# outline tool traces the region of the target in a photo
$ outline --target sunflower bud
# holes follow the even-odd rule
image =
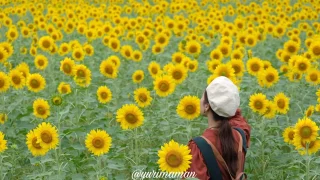
[[[52,99],[52,103],[57,106],[61,105],[62,103],[62,98],[59,96],[54,96]]]

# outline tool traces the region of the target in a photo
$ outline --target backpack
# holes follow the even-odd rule
[[[238,150],[238,169],[235,177],[232,176],[230,171],[226,163],[221,155],[214,145],[206,138],[202,136],[194,138],[193,139],[195,143],[196,143],[202,154],[210,176],[210,180],[222,180],[222,177],[220,169],[218,165],[217,160],[222,164],[224,165],[228,172],[232,180],[245,180],[247,179],[247,175],[243,172],[244,170],[244,160],[242,154],[243,150],[244,151],[246,155],[247,148],[246,150],[247,144],[246,139],[244,131],[240,128],[235,127],[234,129],[239,133],[240,139]]]

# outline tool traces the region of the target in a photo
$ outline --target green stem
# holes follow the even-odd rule
[[[2,165],[3,163],[2,162],[3,158],[0,154],[0,180],[3,180],[4,179]]]
[[[134,142],[135,156],[135,161],[138,165],[138,158],[139,160],[138,156],[138,152],[137,139],[138,139],[137,134],[137,128],[135,128],[134,131]]]
[[[310,166],[310,160],[311,162],[310,156],[308,152],[309,147],[309,143],[306,143],[306,152],[307,156],[306,165],[306,180],[309,180],[309,176]]]
[[[56,159],[58,168],[58,174],[60,178],[60,162],[59,158],[61,153],[61,143],[59,135],[60,131],[60,124],[62,115],[61,114],[58,120],[58,145],[59,145],[58,149],[55,150]],[[60,109],[60,107],[58,111],[59,113]]]

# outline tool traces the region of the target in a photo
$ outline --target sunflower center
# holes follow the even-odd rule
[[[113,68],[114,67],[108,66],[105,67],[105,72],[108,74],[113,74],[114,71]]]
[[[239,66],[238,65],[234,65],[232,66],[235,72],[235,74],[238,74],[241,70]]]
[[[41,115],[44,115],[46,112],[45,108],[44,108],[41,106],[40,105],[37,109],[37,113]]]
[[[174,79],[178,80],[182,78],[182,73],[180,71],[176,71],[172,73],[174,74],[172,75]]]
[[[295,46],[289,46],[288,49],[289,52],[292,53],[296,52],[296,50]]]
[[[38,60],[38,64],[39,66],[43,66],[44,65],[44,61],[42,60]]]
[[[68,49],[65,45],[63,48],[62,46],[62,51],[65,52],[69,51],[68,50]]]
[[[48,143],[52,142],[52,136],[50,132],[46,131],[45,131],[41,133],[41,138],[43,142]]]
[[[139,81],[140,80],[142,79],[142,76],[140,75],[138,75],[134,78]]]
[[[316,54],[314,55],[319,56],[320,54],[320,46],[315,46],[312,50],[313,54]]]
[[[173,151],[169,152],[166,156],[166,158],[165,158],[168,165],[172,167],[179,167],[177,166],[181,165],[183,159],[180,153]]]
[[[254,43],[253,39],[248,39],[248,41],[247,41],[249,45],[255,44]]]
[[[282,99],[281,99],[277,101],[277,106],[282,109],[283,108],[285,107],[285,101]]]
[[[175,58],[175,62],[180,63],[182,60],[183,59],[179,56]]]
[[[305,127],[301,128],[300,133],[303,138],[307,138],[311,136],[312,132],[312,129],[308,126],[303,126]]]
[[[40,84],[36,79],[32,79],[30,83],[31,87],[33,88],[37,88],[41,85]]]
[[[5,83],[3,79],[0,79],[0,88],[4,87]]]
[[[12,79],[12,80],[14,83],[15,84],[20,84],[21,80],[20,77],[16,76],[15,75]],[[0,86],[1,88],[1,83]]]
[[[190,45],[189,52],[192,53],[196,53],[198,50],[197,46],[193,45],[191,47]]]
[[[32,146],[37,149],[41,149],[41,147],[39,143],[37,143],[37,139],[35,136],[32,140]]]
[[[103,148],[104,146],[104,140],[100,137],[96,137],[92,140],[92,144],[94,147],[100,149],[98,148]]]
[[[166,39],[164,37],[160,37],[158,40],[158,41],[160,44],[164,44]]]
[[[15,32],[11,32],[10,34],[11,38],[15,38],[16,35]]]
[[[318,75],[315,73],[314,73],[310,75],[310,80],[314,82],[316,82],[318,79]]]
[[[67,73],[71,73],[71,66],[68,64],[63,64],[63,71]]]
[[[44,40],[42,43],[43,47],[47,49],[50,48],[51,44],[48,40]]]
[[[240,59],[240,55],[238,54],[234,54],[234,59]]]
[[[79,59],[80,57],[81,59],[81,53],[80,52],[76,52],[75,55],[75,57]]]
[[[252,71],[256,72],[259,71],[260,67],[259,65],[255,63],[256,64],[252,64],[251,67]]]
[[[0,59],[1,61],[4,57],[3,53],[0,52]]]
[[[79,69],[77,72],[77,76],[80,77],[85,77],[85,72],[83,70]]]
[[[62,87],[61,89],[62,93],[67,93],[67,91],[68,91],[66,87]]]
[[[148,101],[147,100],[147,95],[145,94],[140,94],[139,97],[139,101],[144,102]]]
[[[100,95],[102,99],[106,99],[108,96],[109,95],[105,92],[101,92],[103,93],[100,93]]]
[[[196,67],[192,64],[189,64],[189,69],[191,69],[191,70],[195,68]]]
[[[220,55],[216,54],[214,54],[213,57],[213,59],[220,59]]]
[[[158,69],[154,67],[152,67],[151,71],[153,74],[157,74],[158,73]]]
[[[267,81],[269,82],[273,82],[275,78],[273,74],[268,74],[266,78]]]
[[[160,51],[161,53],[161,47],[156,46],[158,47],[155,48],[155,52],[159,53]]]
[[[192,105],[187,105],[185,108],[185,112],[189,114],[194,114],[196,112],[196,108]]]
[[[111,46],[113,49],[117,49],[118,48],[118,44],[114,42],[113,43],[112,41]]]
[[[131,56],[131,54],[129,50],[126,50],[125,53],[126,56],[129,57]]]
[[[299,69],[299,70],[303,71],[306,70],[307,66],[305,63],[300,63],[298,67]]]
[[[254,107],[257,109],[262,109],[263,107],[263,103],[261,101],[257,101],[254,103]]]
[[[133,123],[137,122],[138,118],[137,120],[136,116],[130,113],[125,116],[126,121],[132,124],[135,124]]]
[[[164,92],[169,90],[169,84],[166,82],[161,82],[159,85],[159,89]]]
[[[228,49],[224,47],[221,48],[221,53],[225,55],[228,54]]]
[[[294,131],[290,131],[288,135],[289,139],[292,140],[293,140],[294,136]]]

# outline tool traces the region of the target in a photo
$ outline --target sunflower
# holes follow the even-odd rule
[[[60,53],[58,54],[62,56],[68,54],[70,50],[71,49],[69,44],[67,43],[62,43],[59,48],[58,52]]]
[[[314,141],[309,142],[301,141],[300,140],[300,144],[295,144],[297,151],[298,149],[299,154],[304,155],[307,153],[309,155],[316,153],[320,150],[320,140],[316,140]],[[307,144],[308,146],[308,151],[307,148]]]
[[[265,118],[272,119],[275,117],[276,113],[276,106],[273,101],[271,101],[267,100],[266,111],[263,115]]]
[[[277,112],[281,113],[282,114],[286,114],[289,109],[289,104],[290,98],[288,98],[285,94],[281,92],[282,93],[278,93],[274,98],[274,102],[277,108]]]
[[[290,40],[284,44],[284,50],[289,53],[292,54],[297,54],[298,50],[299,52],[300,45],[296,42],[292,40]]]
[[[162,53],[164,49],[164,47],[158,44],[154,44],[152,47],[152,53],[156,55]]]
[[[148,70],[150,74],[152,77],[152,78],[156,78],[157,76],[162,74],[161,68],[159,63],[158,63],[154,61],[153,61],[149,64],[148,69]]]
[[[4,48],[0,46],[0,63],[2,63],[6,62],[9,56],[7,52]]]
[[[49,36],[44,36],[40,38],[39,42],[39,46],[42,50],[47,51],[51,51],[52,47],[53,49],[54,40]]]
[[[191,40],[192,41],[188,41],[186,44],[186,52],[192,55],[197,55],[201,53],[201,46],[197,41]]]
[[[144,72],[141,70],[137,70],[133,73],[132,78],[132,79],[134,83],[138,83],[142,82],[142,81],[144,78]]]
[[[94,47],[93,46],[89,44],[85,44],[83,47],[83,51],[84,50],[86,55],[88,56],[92,56],[94,53]]]
[[[279,80],[279,75],[277,70],[271,67],[265,70],[260,71],[258,74],[258,81],[262,83],[259,83],[261,87],[265,86],[269,88],[270,87],[277,83]]]
[[[44,57],[46,56],[39,54],[41,55],[37,55],[34,60],[34,63],[37,69],[43,70],[47,67],[48,63],[48,61],[47,57]]]
[[[16,89],[20,89],[24,87],[26,79],[25,78],[21,72],[19,70],[15,69],[16,70],[11,70],[8,76],[9,76],[10,81],[12,86]]]
[[[246,37],[245,41],[247,46],[252,47],[256,46],[257,42],[257,37],[253,34],[248,34]]]
[[[8,118],[7,114],[3,113],[0,113],[0,124],[4,124],[7,120]]]
[[[133,54],[133,50],[131,46],[129,45],[124,45],[123,47],[122,45],[120,52],[123,57],[129,60],[130,59],[132,59]]]
[[[217,48],[221,53],[222,53],[223,57],[227,57],[230,56],[232,48],[233,47],[225,43],[220,44]]]
[[[108,133],[106,131],[102,130],[91,130],[89,134],[88,133],[85,142],[85,144],[89,151],[93,153],[94,155],[99,156],[108,153],[110,148],[112,144],[112,139]]]
[[[296,130],[292,127],[287,127],[284,131],[282,135],[283,135],[284,141],[285,142],[291,144],[293,144],[294,141],[293,140],[295,135],[295,131],[293,130]]]
[[[235,59],[242,60],[244,56],[244,55],[241,49],[236,49],[232,51],[231,55],[231,59]]]
[[[169,39],[167,35],[163,33],[160,33],[155,36],[155,40],[154,40],[156,44],[158,44],[163,47],[167,46],[169,42]]]
[[[234,71],[234,74],[239,77],[243,76],[243,74],[245,70],[244,64],[242,60],[238,59],[230,59],[232,60],[227,63],[230,64],[232,67]]]
[[[298,72],[303,73],[307,72],[311,66],[311,65],[310,61],[306,58],[302,56],[298,56],[296,59],[296,61],[294,63],[294,67]]]
[[[176,52],[172,54],[171,59],[172,57],[172,62],[179,64],[184,60],[182,59],[186,56],[182,53],[180,52]]]
[[[85,51],[81,48],[75,48],[72,53],[73,60],[74,59],[77,61],[83,61],[85,56]]]
[[[35,92],[38,92],[44,89],[46,85],[46,80],[38,73],[34,73],[36,74],[31,74],[27,77],[26,84],[28,88],[28,90]]]
[[[286,32],[286,30],[284,26],[280,24],[276,26],[273,32],[273,35],[279,38],[281,38]]]
[[[206,62],[209,71],[212,73],[214,73],[215,70],[217,66],[221,64],[222,63],[218,60],[209,60],[208,62],[207,60],[207,64]]]
[[[177,114],[182,118],[189,119],[187,120],[192,120],[196,118],[200,115],[200,100],[198,97],[194,96],[184,96],[180,101],[176,109]]]
[[[71,59],[66,57],[65,59],[60,62],[60,71],[61,71],[65,74],[71,76],[73,75],[73,70],[75,66],[75,62]]]
[[[108,42],[109,49],[110,47],[114,52],[118,52],[119,51],[121,46],[120,45],[120,40],[119,40],[116,38],[110,38]]]
[[[70,94],[72,92],[70,84],[69,84],[65,82],[61,82],[58,87],[57,89],[60,94]]]
[[[299,148],[301,141],[306,142],[310,142],[315,141],[319,134],[318,135],[319,128],[314,121],[307,117],[305,117],[303,118],[298,120],[298,121],[295,126],[295,134],[293,142],[294,140],[294,145],[298,148]]]
[[[12,54],[13,54],[14,50],[13,46],[8,42],[4,42],[0,43],[0,48],[1,50],[1,46],[7,53],[9,58]]]
[[[223,59],[223,55],[221,51],[219,49],[215,49],[211,51],[210,54],[210,59],[212,60],[216,60],[221,61]]]
[[[318,58],[320,57],[320,42],[318,41],[314,41],[311,45],[309,49],[309,51],[312,55],[313,57]]]
[[[91,81],[91,72],[85,65],[81,64],[82,65],[76,65],[73,70],[74,78],[74,82],[75,80],[76,84],[82,87],[88,87],[90,85]]]
[[[185,172],[190,166],[192,157],[190,154],[190,149],[185,145],[180,145],[172,139],[169,143],[165,143],[158,152],[159,159],[157,163],[158,163],[161,170],[161,171],[170,172]]]
[[[157,95],[161,97],[165,97],[173,93],[175,89],[175,85],[174,81],[171,76],[167,75],[163,75],[161,76],[157,76],[154,81],[153,84],[154,84],[154,88],[156,92]]]
[[[15,69],[19,70],[26,79],[29,74],[29,68],[28,64],[27,64],[24,62],[23,62],[19,64]]]
[[[254,57],[254,58],[249,59],[246,64],[249,75],[250,74],[255,76],[258,75],[259,71],[263,69],[263,63],[261,59],[257,58]]]
[[[132,60],[136,62],[140,62],[142,60],[143,56],[142,52],[138,50],[134,50],[136,51],[133,51],[132,58]]]
[[[218,77],[220,76],[224,76],[230,79],[232,79],[235,77],[235,73],[234,70],[230,64],[221,64],[219,65],[218,65],[215,69],[213,74]]]
[[[117,122],[119,122],[121,127],[123,130],[132,129],[136,128],[142,125],[144,120],[143,112],[135,105],[133,104],[124,104],[117,112]]]
[[[49,150],[49,148],[44,148],[38,143],[37,142],[37,138],[34,132],[34,130],[30,130],[27,135],[26,139],[26,143],[30,152],[31,152],[33,156],[44,156]]]
[[[58,95],[56,95],[52,97],[51,100],[52,104],[56,106],[58,106],[62,104],[62,97]]]
[[[316,69],[310,69],[309,71],[308,69],[307,75],[305,77],[306,81],[314,85],[319,85],[320,83],[320,71]]]
[[[110,102],[112,98],[112,93],[110,89],[106,86],[100,86],[97,91],[97,95],[99,102],[104,104]]]
[[[312,105],[310,105],[305,111],[304,113],[305,117],[310,117],[314,112],[315,107]]]
[[[0,130],[0,153],[4,152],[7,148],[7,140],[4,139],[4,135]]]
[[[42,119],[46,119],[50,114],[50,108],[49,103],[45,100],[40,98],[38,99],[33,102],[33,114],[37,117]]]
[[[120,67],[121,63],[121,62],[118,56],[112,55],[108,57],[107,60],[112,62],[115,66],[116,70],[117,69]]]
[[[57,129],[49,123],[44,122],[40,124],[39,124],[37,128],[34,131],[35,134],[37,139],[36,143],[37,143],[42,147],[46,149],[54,149],[59,143],[59,139]]]
[[[252,111],[257,112],[261,114],[262,116],[267,110],[267,100],[266,95],[265,95],[261,93],[258,93],[254,94],[250,96],[250,100],[249,105]]]
[[[105,76],[109,78],[117,78],[118,70],[113,62],[107,59],[107,60],[102,61],[100,65],[100,73]]]
[[[188,74],[188,69],[187,69],[181,64],[177,64],[173,66],[169,69],[168,73],[172,78],[175,82],[175,83],[179,84],[183,82],[186,78]]]
[[[198,61],[196,60],[191,60],[188,64],[188,70],[191,72],[195,72],[198,68]]]
[[[9,28],[9,29],[6,34],[7,39],[11,41],[14,41],[18,38],[19,34],[19,33],[15,27],[14,25],[13,28]]]
[[[148,89],[143,87],[141,88],[139,88],[134,91],[134,98],[139,107],[146,107],[150,105],[152,100],[152,97],[150,95],[150,91],[146,90]]]

